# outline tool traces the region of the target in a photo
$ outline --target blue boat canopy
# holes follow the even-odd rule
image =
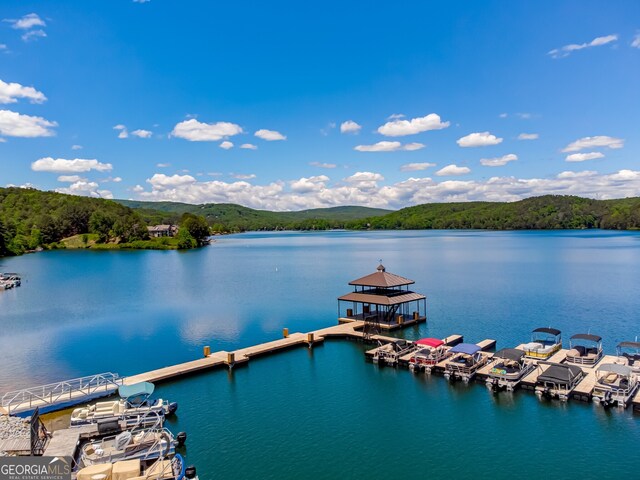
[[[154,391],[155,387],[153,383],[145,382],[141,382],[136,384],[128,385],[121,385],[118,390],[120,397],[124,399],[128,399],[138,397],[149,397]]]
[[[455,354],[456,353],[463,353],[469,355],[473,355],[482,349],[476,344],[461,343],[451,348],[450,352]]]

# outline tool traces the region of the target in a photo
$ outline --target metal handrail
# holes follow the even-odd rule
[[[88,395],[98,392],[104,388],[105,393],[123,383],[123,379],[117,373],[107,372],[99,374],[77,378],[35,387],[8,392],[4,394],[1,400],[2,407],[6,409],[8,413],[27,404],[31,408],[34,402],[40,402],[45,405],[50,404],[54,404],[64,400],[73,399],[74,393],[84,393]]]

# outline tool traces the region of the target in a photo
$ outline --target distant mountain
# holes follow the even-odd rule
[[[354,229],[492,229],[496,230],[535,229],[579,229],[592,228],[615,229],[640,229],[640,197],[611,200],[596,200],[572,196],[547,195],[514,202],[470,202],[426,204],[405,208],[384,216],[364,219],[348,223],[347,227]]]
[[[221,231],[236,231],[270,229],[319,229],[344,227],[347,222],[367,218],[372,218],[392,213],[388,210],[355,206],[345,206],[329,208],[313,209],[291,212],[276,212],[253,209],[234,204],[203,204],[197,205],[175,202],[152,202],[125,200],[115,200],[120,203],[139,212],[148,223],[172,222],[176,224],[183,213],[191,213],[204,216],[212,227]]]

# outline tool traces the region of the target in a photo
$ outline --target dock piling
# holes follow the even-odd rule
[[[211,352],[210,346],[204,346],[203,349],[203,353],[205,358],[209,356]]]
[[[227,357],[227,363],[228,365],[230,370],[232,369],[235,363],[235,353],[233,352],[228,352]]]
[[[289,332],[288,328],[283,328],[283,338],[288,338],[289,336]]]
[[[311,332],[307,334],[307,341],[309,348],[312,348],[315,338],[313,332]]]

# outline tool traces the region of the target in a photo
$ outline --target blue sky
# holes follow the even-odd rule
[[[284,210],[355,204],[391,208],[429,202],[481,200],[512,200],[549,193],[582,195],[599,199],[640,195],[640,2],[549,1],[523,2],[320,2],[311,7],[301,2],[188,2],[115,0],[107,2],[2,2],[0,29],[0,185],[32,185],[42,189],[110,198],[238,203],[257,208]]]

